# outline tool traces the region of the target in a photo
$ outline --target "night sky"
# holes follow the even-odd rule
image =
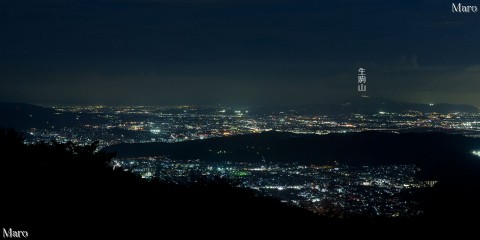
[[[349,0],[322,1],[272,0],[101,0],[94,1],[53,0],[1,0],[0,5],[0,101],[21,102],[49,105],[83,104],[138,105],[193,104],[291,104],[341,102],[359,94],[357,90],[357,71],[359,67],[367,68],[367,95],[411,102],[430,103],[462,103],[480,106],[480,14],[452,14],[452,1],[436,0],[373,0],[369,1]],[[466,1],[462,4],[480,6],[480,0]]]

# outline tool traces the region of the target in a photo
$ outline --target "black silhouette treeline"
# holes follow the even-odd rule
[[[202,234],[210,235],[216,232],[229,230],[234,234],[248,234],[254,229],[259,229],[268,234],[283,234],[289,226],[302,232],[311,232],[324,235],[356,235],[381,230],[404,229],[403,234],[420,230],[429,233],[429,225],[440,226],[468,222],[468,218],[478,213],[478,176],[472,175],[478,168],[472,169],[463,177],[457,172],[465,169],[452,169],[452,181],[443,181],[427,191],[420,191],[413,197],[422,203],[426,210],[426,215],[418,218],[396,219],[368,218],[333,219],[318,216],[303,209],[287,206],[274,199],[259,197],[251,190],[233,187],[226,181],[219,179],[215,181],[199,179],[191,184],[183,186],[153,181],[146,181],[131,173],[120,168],[114,169],[108,164],[114,155],[104,152],[97,152],[97,143],[85,146],[80,146],[70,143],[63,144],[55,142],[27,145],[23,144],[22,135],[14,130],[0,129],[0,150],[1,154],[0,169],[1,206],[0,227],[5,228],[11,227],[20,230],[28,230],[31,237],[40,236],[44,238],[68,236],[76,236],[93,238],[98,236],[113,237],[165,236],[172,233],[185,236]],[[172,226],[186,230],[178,233]],[[461,163],[466,159],[453,159]]]
[[[248,218],[248,224],[272,222],[282,223],[293,222],[299,219],[316,221],[317,216],[303,209],[283,205],[278,200],[258,197],[250,190],[231,187],[228,182],[221,180],[199,180],[187,186],[182,186],[152,181],[145,181],[133,174],[119,168],[115,169],[108,165],[113,155],[102,152],[96,152],[97,143],[85,146],[80,146],[70,143],[63,144],[54,142],[26,145],[22,143],[22,135],[12,130],[0,129],[0,149],[2,156],[0,163],[1,204],[2,208],[0,227],[12,227],[18,230],[29,230],[31,236],[70,236],[75,235],[92,236],[99,233],[106,236],[124,236],[129,233],[135,236],[162,234],[171,230],[168,226],[174,226],[194,228],[203,227],[235,226]]]

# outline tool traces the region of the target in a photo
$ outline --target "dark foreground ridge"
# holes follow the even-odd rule
[[[1,227],[28,231],[31,238],[95,237],[137,237],[147,236],[166,237],[173,233],[179,236],[215,235],[216,232],[251,235],[253,230],[261,230],[264,234],[279,235],[292,230],[301,232],[320,233],[324,236],[370,234],[379,229],[392,231],[401,228],[407,231],[425,230],[428,225],[447,225],[464,221],[478,210],[476,198],[472,198],[478,191],[478,178],[474,179],[468,174],[459,181],[465,186],[453,189],[451,185],[441,185],[432,193],[424,198],[431,208],[426,217],[411,219],[333,219],[317,216],[305,210],[284,205],[277,200],[259,197],[252,191],[233,187],[221,179],[214,181],[199,180],[187,186],[174,185],[155,181],[144,181],[135,175],[120,169],[113,170],[108,164],[113,155],[105,152],[96,152],[96,144],[82,147],[71,144],[52,143],[48,144],[24,145],[18,132],[2,130],[0,132],[0,150],[2,155],[0,165],[0,186],[2,190],[1,200],[2,212],[0,219]],[[459,182],[452,180],[453,187],[458,187]],[[454,159],[461,162],[466,159]],[[173,229],[185,229],[179,232]]]

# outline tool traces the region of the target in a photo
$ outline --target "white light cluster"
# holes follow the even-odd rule
[[[480,157],[480,150],[476,151],[472,151],[472,154],[476,155],[476,156]]]

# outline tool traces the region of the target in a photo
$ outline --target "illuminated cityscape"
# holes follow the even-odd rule
[[[300,114],[294,109],[285,112],[257,113],[254,108],[206,107],[183,106],[163,107],[118,107],[91,106],[87,107],[56,107],[57,114],[68,113],[77,114],[77,121],[88,116],[93,119],[91,123],[60,128],[53,125],[43,129],[25,129],[29,134],[27,141],[34,142],[41,140],[48,141],[54,139],[60,142],[70,141],[82,144],[86,144],[96,140],[100,141],[101,146],[108,146],[120,143],[177,142],[260,132],[271,131],[289,132],[300,134],[320,134],[358,132],[367,131],[383,131],[396,133],[415,130],[432,131],[442,131],[461,134],[465,136],[480,137],[480,113],[468,113],[456,112],[445,114],[433,112],[406,111],[399,113],[380,112],[371,114],[352,113],[337,115]]]
[[[126,159],[118,159],[114,161],[114,165],[139,174],[144,178],[149,179],[155,178],[177,184],[187,184],[191,181],[195,181],[200,177],[208,178],[219,177],[228,179],[238,186],[257,190],[261,195],[275,197],[286,203],[305,208],[320,214],[324,214],[329,211],[334,211],[335,217],[339,217],[356,215],[371,216],[398,217],[415,216],[423,213],[415,201],[402,199],[400,195],[419,188],[432,187],[425,181],[420,181],[415,175],[420,169],[413,165],[408,165],[352,168],[347,166],[320,166],[312,165],[308,166],[295,163],[278,164],[265,162],[257,163],[235,162],[227,162],[209,163],[196,160],[178,161],[169,159],[165,157]]]
[[[151,107],[145,106],[123,107],[90,106],[92,107],[54,107],[57,114],[75,114],[77,120],[84,118],[93,119],[91,123],[61,128],[53,126],[42,129],[28,129],[27,143],[53,140],[60,142],[70,141],[81,144],[88,144],[97,139],[103,147],[123,143],[144,143],[155,142],[172,143],[271,131],[301,134],[313,134],[324,135],[332,133],[346,133],[368,131],[382,131],[390,133],[397,133],[413,131],[437,131],[460,134],[471,137],[480,137],[480,114],[455,112],[446,114],[433,112],[407,111],[400,113],[381,112],[370,114],[352,114],[330,115],[299,114],[293,109],[287,112],[260,113],[254,108],[174,106],[170,107]],[[414,200],[402,197],[416,190],[433,186],[437,183],[432,178],[427,181],[418,177],[419,167],[415,165],[397,165],[356,167],[345,165],[307,165],[296,162],[294,158],[288,163],[277,163],[264,160],[259,162],[243,161],[203,161],[199,159],[171,159],[167,155],[135,158],[116,158],[112,164],[138,174],[144,179],[156,179],[177,184],[187,184],[199,178],[212,178],[219,177],[231,181],[233,185],[256,190],[259,195],[274,197],[288,204],[305,208],[319,214],[333,215],[337,217],[361,215],[370,216],[401,217],[421,215],[423,211]],[[216,150],[220,157],[226,150]],[[477,150],[472,153],[480,156]]]
[[[261,238],[292,235],[300,239],[302,234],[324,238],[354,238],[373,237],[409,239],[417,237],[474,236],[476,228],[470,226],[480,214],[477,195],[480,191],[480,30],[478,9],[480,1],[376,1],[147,0],[0,0],[0,186],[2,190],[0,224],[3,238],[50,239],[54,238],[151,239],[225,236]]]

